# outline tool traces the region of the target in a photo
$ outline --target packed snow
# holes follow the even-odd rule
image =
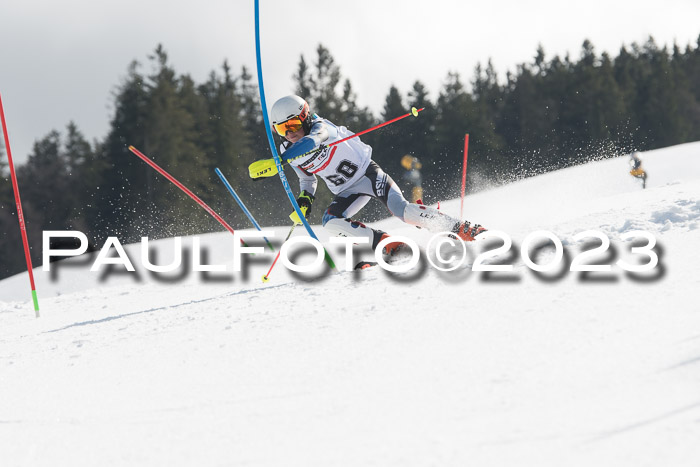
[[[121,266],[90,272],[96,253],[53,263],[51,273],[35,268],[42,317],[35,319],[26,272],[0,282],[0,464],[9,466],[214,465],[285,466],[462,466],[466,465],[601,466],[696,466],[700,456],[700,195],[700,142],[640,154],[649,177],[646,190],[629,173],[628,157],[603,160],[534,177],[465,198],[464,217],[508,234],[514,246],[494,262],[514,265],[512,272],[472,272],[475,256],[503,242],[486,240],[467,245],[468,260],[453,272],[440,272],[425,261],[409,272],[392,274],[379,267],[345,273],[343,249],[331,244],[320,226],[313,226],[339,266],[337,271],[299,277],[278,263],[266,284],[260,280],[274,258],[273,251],[250,256],[243,272],[233,272],[233,238],[228,232],[200,235],[204,263],[226,267],[224,272],[193,272],[187,268],[155,275],[142,268],[140,244],[125,247],[138,272],[128,274]],[[536,274],[522,259],[519,248],[529,233],[550,231],[564,244],[562,267]],[[574,272],[567,269],[573,257],[600,244],[601,240],[575,241],[574,236],[593,229],[612,241],[609,249],[586,262],[612,265],[609,272]],[[659,263],[646,273],[626,273],[616,263],[644,264],[648,257],[630,250],[646,241],[621,240],[627,233],[641,230],[654,235]],[[411,238],[426,250],[430,235],[392,218],[372,225]],[[175,239],[152,241],[158,264],[167,264],[175,254]],[[538,265],[554,260],[554,248],[543,248],[531,255]],[[193,238],[183,238],[186,264],[192,265]],[[460,200],[440,203],[443,211],[458,216]],[[274,227],[277,248],[289,229]],[[356,260],[372,258],[371,252],[358,250]],[[307,235],[298,227],[293,236]]]

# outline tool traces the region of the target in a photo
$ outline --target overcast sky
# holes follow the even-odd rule
[[[360,105],[368,106],[378,115],[391,84],[396,85],[404,96],[416,79],[425,83],[435,99],[449,70],[460,72],[465,83],[471,79],[475,65],[491,58],[503,80],[506,70],[514,70],[516,63],[531,62],[539,43],[543,45],[548,58],[568,53],[578,59],[583,39],[591,39],[598,54],[604,51],[616,56],[621,46],[644,42],[651,34],[659,45],[695,44],[700,32],[700,0],[633,1],[593,0],[572,3],[559,0],[470,2],[465,0],[357,0],[353,2],[261,0],[261,25],[263,68],[268,104],[293,90],[292,78],[302,53],[309,63],[315,59],[315,49],[320,42],[328,48],[355,89]],[[3,0],[0,9],[0,92],[3,98],[14,159],[18,164],[25,161],[34,141],[54,129],[62,131],[72,119],[89,139],[101,139],[106,135],[112,113],[112,93],[126,73],[127,66],[135,58],[147,66],[147,56],[162,42],[177,73],[191,75],[199,84],[227,58],[237,75],[243,64],[255,73],[253,0],[188,0]]]

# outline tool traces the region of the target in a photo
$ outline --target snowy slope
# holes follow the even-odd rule
[[[247,278],[231,273],[221,281],[203,281],[198,273],[168,284],[142,271],[140,282],[125,274],[100,275],[88,272],[89,262],[59,268],[57,281],[36,269],[42,316],[35,320],[28,298],[26,273],[0,282],[0,455],[3,465],[321,465],[325,466],[602,465],[618,466],[697,465],[700,449],[700,307],[696,294],[700,284],[700,142],[641,154],[650,187],[644,191],[628,173],[627,158],[602,161],[543,175],[469,197],[464,204],[467,218],[508,233],[517,247],[528,233],[545,229],[557,234],[572,255],[579,251],[573,235],[593,228],[610,237],[617,257],[630,260],[629,245],[619,241],[620,234],[637,229],[650,231],[659,242],[660,264],[651,274],[631,276],[615,267],[611,273],[534,275],[516,254],[513,273],[439,272],[429,266],[419,272],[393,276],[377,268],[356,273],[339,272],[308,283],[278,267],[267,285],[258,280],[272,261],[270,253],[258,258]],[[225,233],[201,236],[213,263],[231,265],[232,235]],[[377,224],[392,233],[410,236],[425,246],[428,234],[391,219]],[[160,264],[172,254],[173,240],[156,241]],[[457,214],[460,200],[443,203],[443,210]],[[138,260],[139,245],[128,246],[129,256]],[[286,235],[286,227],[275,228],[278,240]],[[332,256],[342,262],[337,246]],[[480,246],[470,245],[472,258]]]

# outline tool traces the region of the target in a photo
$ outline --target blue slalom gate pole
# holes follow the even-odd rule
[[[238,204],[242,210],[252,223],[258,231],[262,231],[262,229],[258,223],[242,201],[221,171],[217,168],[214,169],[216,173],[224,184],[227,189]],[[275,251],[274,247],[266,237],[263,237],[272,251]]]
[[[318,241],[317,237],[300,209],[284,172],[283,164],[275,146],[268,115],[263,80],[261,58],[259,8],[259,0],[255,0],[255,30],[256,60],[259,89],[263,118],[269,145],[278,171],[279,176],[285,191],[294,209],[305,228],[311,237]],[[325,258],[330,267],[335,269],[335,264],[329,255],[326,250]]]

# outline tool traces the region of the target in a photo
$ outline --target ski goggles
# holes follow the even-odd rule
[[[274,124],[273,126],[275,130],[280,136],[285,137],[288,132],[295,132],[299,130],[303,127],[302,119],[298,116],[297,116],[280,123]]]

